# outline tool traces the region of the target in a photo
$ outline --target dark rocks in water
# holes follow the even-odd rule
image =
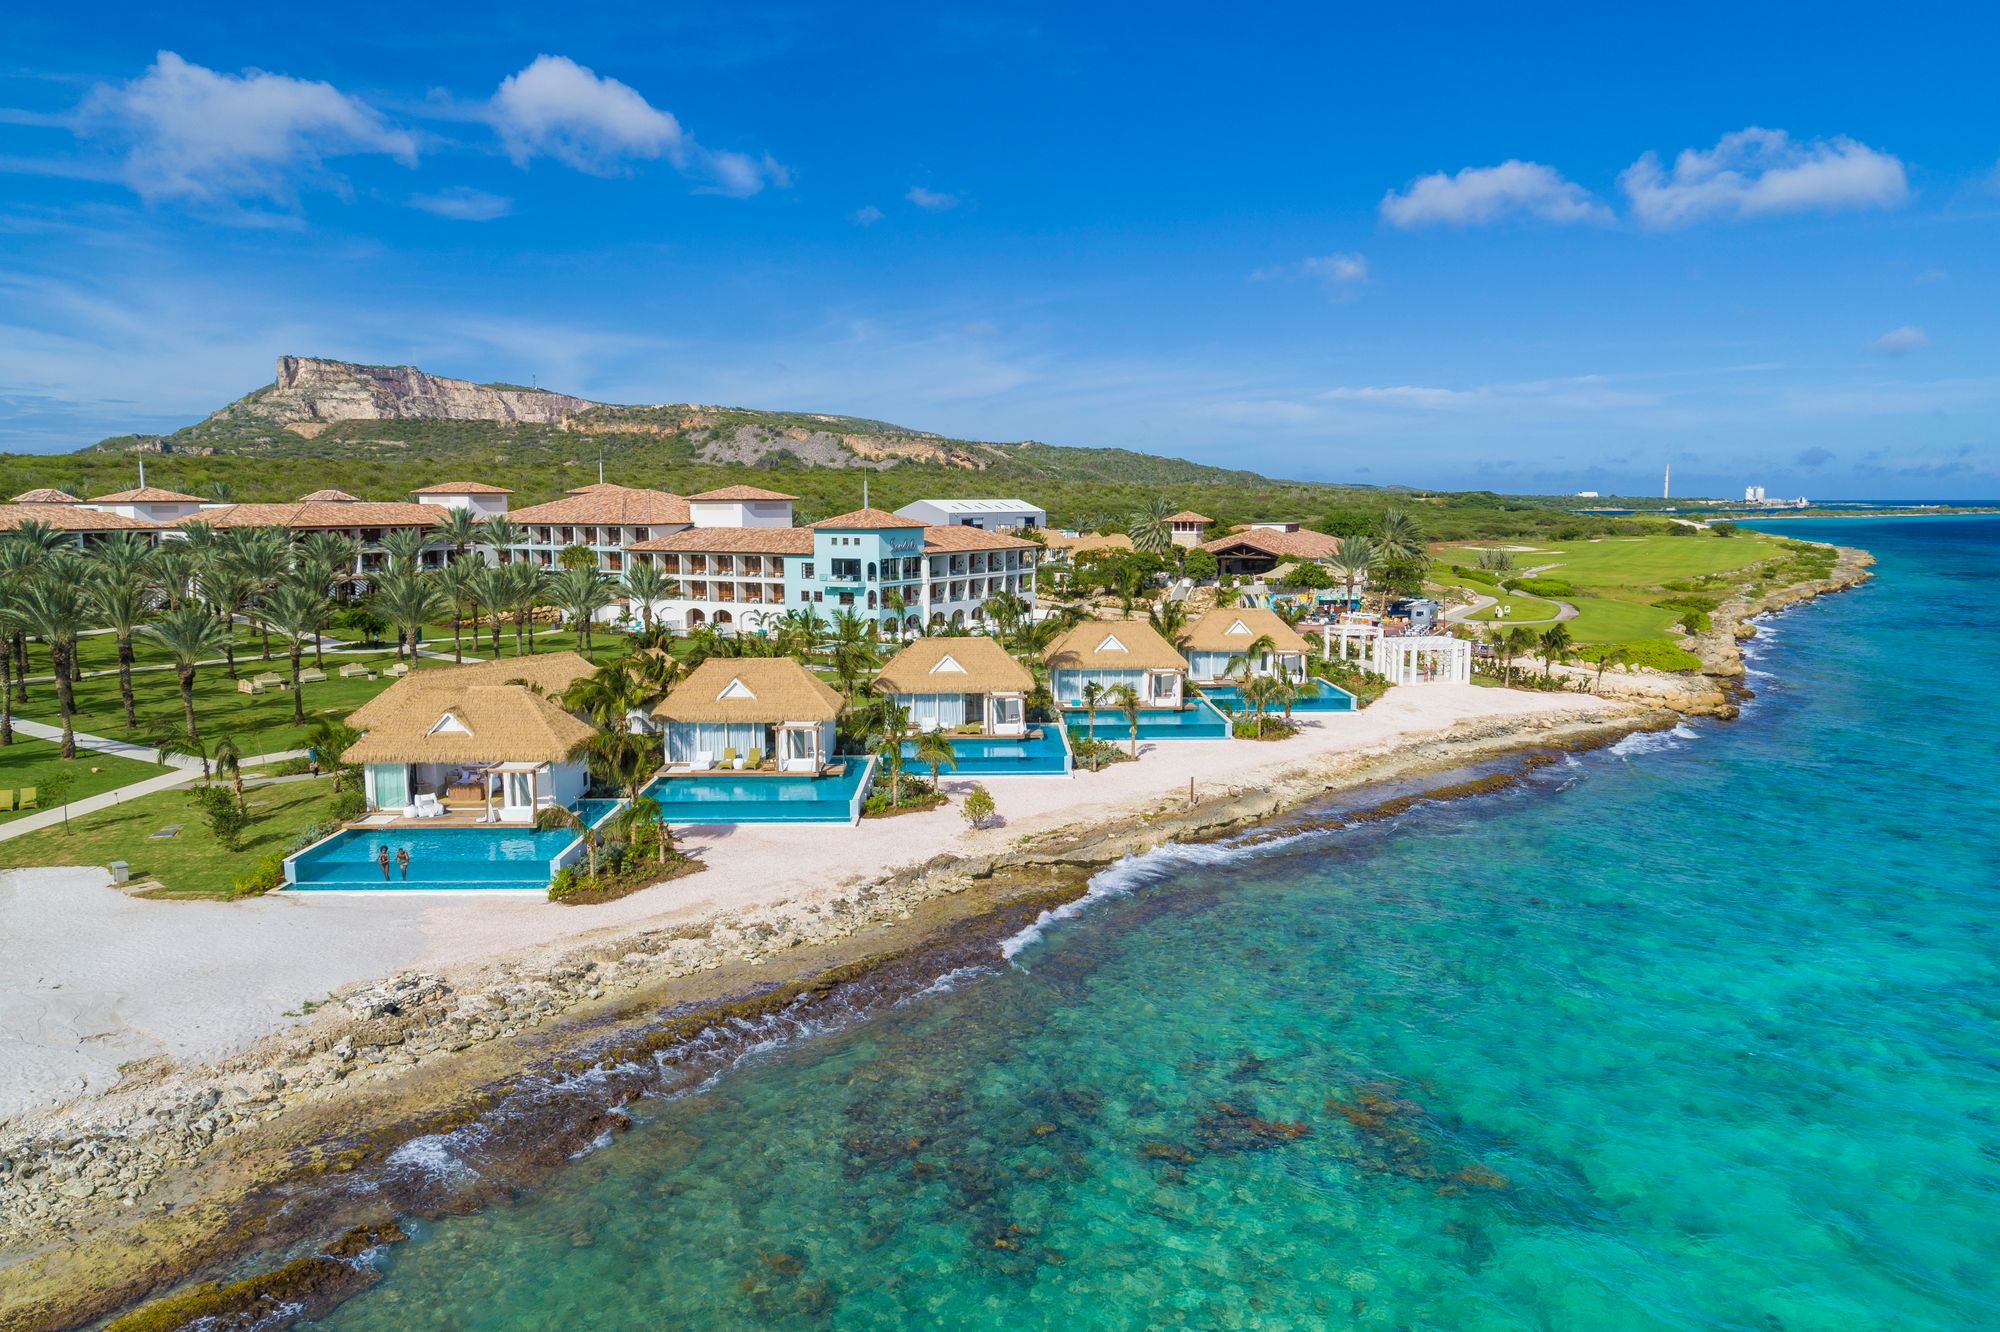
[[[144,1305],[107,1325],[107,1332],[163,1332],[198,1325],[208,1332],[243,1332],[284,1327],[324,1311],[375,1282],[380,1275],[372,1266],[353,1261],[372,1248],[408,1238],[392,1220],[352,1228],[335,1239],[324,1251],[297,1258],[273,1270],[231,1283],[209,1281]]]
[[[1216,1100],[1211,1111],[1199,1117],[1196,1137],[1205,1153],[1221,1155],[1269,1149],[1310,1136],[1314,1130],[1303,1121],[1279,1121],[1266,1119],[1256,1114],[1254,1106]]]

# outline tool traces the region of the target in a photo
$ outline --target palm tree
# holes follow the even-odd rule
[[[73,656],[77,637],[89,622],[90,605],[77,569],[51,560],[42,574],[23,589],[15,610],[22,628],[44,642],[50,652],[62,729],[59,757],[70,759],[75,757]]]
[[[1289,687],[1283,682],[1271,677],[1262,677],[1246,682],[1241,689],[1242,699],[1252,707],[1255,731],[1258,738],[1262,738],[1265,713],[1270,706],[1281,701],[1282,692]]]
[[[1376,559],[1375,549],[1366,536],[1355,535],[1342,538],[1332,562],[1334,573],[1342,582],[1347,602],[1351,606],[1354,602],[1357,583],[1365,590]]]
[[[1224,674],[1240,673],[1240,680],[1246,691],[1258,666],[1266,656],[1276,652],[1276,642],[1270,634],[1261,634],[1240,653],[1232,655],[1225,664]]]
[[[874,640],[875,627],[872,622],[849,610],[841,610],[833,618],[832,666],[850,703],[855,699],[862,678],[879,667],[880,663]]]
[[[92,551],[87,570],[85,587],[95,623],[114,632],[117,642],[118,677],[125,727],[129,730],[136,726],[132,671],[134,661],[133,634],[153,610],[157,593],[150,582],[151,554],[142,539],[130,533],[115,533]]]
[[[1560,660],[1566,660],[1570,654],[1572,640],[1566,625],[1558,622],[1547,629],[1539,638],[1539,653],[1544,663],[1545,671],[1552,675],[1554,664]]]
[[[501,616],[504,608],[511,604],[512,567],[480,565],[473,568],[466,580],[466,598],[475,609],[475,640],[477,636],[477,610],[483,606],[488,617],[492,652],[496,660],[501,656]]]
[[[156,750],[157,761],[164,765],[167,759],[176,756],[194,758],[200,760],[203,782],[209,781],[211,775],[209,749],[206,743],[197,737],[176,732],[169,726],[155,731],[149,739],[149,745]]]
[[[1154,497],[1127,519],[1127,532],[1136,550],[1142,553],[1163,554],[1173,546],[1171,525],[1166,521],[1174,511],[1164,498]]]
[[[245,808],[242,766],[243,754],[233,736],[225,734],[217,739],[211,752],[215,777],[231,783],[239,812]]]
[[[35,576],[49,552],[34,541],[23,539],[18,531],[0,540],[0,605],[17,603],[21,592]],[[10,701],[25,704],[27,700],[26,632],[16,616],[10,616],[7,626],[7,640],[0,643],[0,654],[8,659],[6,678],[10,681]],[[31,521],[21,526],[46,525]]]
[[[1185,601],[1166,600],[1148,609],[1148,619],[1154,629],[1169,642],[1178,647],[1183,645],[1188,627],[1188,611]]]
[[[900,641],[905,635],[904,616],[909,604],[907,598],[900,589],[890,588],[882,593],[880,603],[882,609],[890,618],[888,622],[893,629],[895,637]]]
[[[420,568],[422,555],[431,538],[427,531],[411,528],[399,528],[387,532],[378,544],[387,558],[389,571],[415,572]]]
[[[262,659],[268,661],[271,655],[269,628],[256,613],[257,602],[275,587],[279,580],[289,575],[294,559],[288,531],[278,527],[256,527],[230,530],[225,546],[226,556],[247,583],[246,608],[262,630]]]
[[[204,658],[212,657],[222,644],[226,631],[209,613],[199,607],[184,605],[139,628],[137,632],[160,646],[174,660],[184,709],[185,735],[191,739],[198,736],[193,701],[193,689],[197,667]]]
[[[395,628],[398,634],[397,655],[400,660],[407,646],[412,666],[416,665],[423,626],[445,613],[448,600],[444,591],[434,576],[398,571],[382,576],[378,581],[373,603],[375,610]]]
[[[611,579],[596,568],[566,568],[549,580],[548,591],[550,598],[563,612],[573,625],[579,652],[588,655],[591,630],[595,615],[613,602]]]
[[[473,578],[479,567],[454,560],[431,574],[449,603],[454,639],[454,662],[463,663],[462,634],[465,604],[468,600]],[[464,510],[453,510],[460,513]]]
[[[264,608],[266,622],[288,641],[291,685],[294,707],[294,723],[303,725],[305,721],[300,675],[303,647],[308,640],[317,643],[326,625],[330,612],[330,604],[317,585],[297,579],[281,583],[269,598]]]
[[[879,725],[878,751],[890,776],[892,807],[900,807],[900,781],[904,760],[902,749],[904,737],[909,727],[909,713],[891,699],[885,698],[879,700],[877,716]]]
[[[1601,692],[1602,677],[1608,667],[1615,664],[1621,666],[1629,664],[1633,658],[1631,650],[1627,646],[1620,645],[1609,648],[1598,658],[1596,677],[1593,688],[1594,692]]]
[[[1419,586],[1430,561],[1423,536],[1414,519],[1402,510],[1391,509],[1385,511],[1379,521],[1374,547],[1378,566],[1390,566],[1388,572],[1401,581],[1400,575],[1405,572],[1412,573]]]
[[[1513,678],[1512,661],[1523,655],[1533,652],[1538,642],[1538,637],[1530,627],[1517,625],[1510,628],[1507,632],[1505,640],[1508,664],[1508,682],[1511,686]]]
[[[226,551],[217,546],[198,564],[195,580],[196,591],[225,631],[221,643],[228,673],[232,679],[237,677],[234,649],[234,617],[252,590],[252,580],[246,571],[229,558]]]
[[[657,864],[664,865],[666,854],[673,849],[670,827],[664,818],[662,806],[651,797],[639,796],[632,801],[625,816],[633,826],[650,826],[654,832]]]
[[[321,717],[311,724],[304,737],[308,747],[326,768],[330,769],[333,777],[332,792],[338,795],[342,785],[342,759],[345,753],[359,738],[360,733],[342,721],[333,718]]]
[[[569,831],[580,837],[587,853],[590,879],[595,880],[598,874],[597,847],[597,834],[580,812],[557,804],[552,804],[541,809],[536,816],[536,826],[541,831]]]
[[[19,586],[0,577],[0,745],[11,745],[13,741],[14,672],[12,652],[8,640],[20,630],[17,609],[19,598]]]
[[[1137,746],[1141,708],[1141,702],[1135,689],[1129,684],[1118,684],[1109,689],[1109,697],[1113,705],[1126,716],[1130,730],[1132,758],[1137,759]]]
[[[601,666],[591,675],[575,681],[564,694],[562,701],[565,708],[585,715],[602,730],[621,734],[629,730],[629,714],[644,705],[652,693],[647,683],[636,671],[639,657],[648,654],[632,654]]]
[[[527,531],[523,526],[502,515],[489,518],[481,521],[476,539],[478,544],[494,551],[498,560],[503,564],[511,562],[513,547],[526,544]]]
[[[624,573],[624,581],[628,597],[638,605],[640,621],[645,632],[650,634],[653,628],[653,603],[670,599],[679,595],[679,584],[651,560],[636,559],[629,563]]]
[[[483,521],[468,508],[456,507],[449,510],[431,531],[430,538],[435,541],[441,541],[449,547],[452,562],[456,562],[469,550],[481,541],[483,534]]]
[[[1081,700],[1086,711],[1087,727],[1087,736],[1091,753],[1091,769],[1094,773],[1098,768],[1094,729],[1095,711],[1104,704],[1106,693],[1105,687],[1099,682],[1094,680],[1086,683],[1081,690]]]
[[[534,612],[543,594],[546,580],[542,571],[525,561],[503,566],[507,571],[507,595],[505,602],[515,614],[514,632],[517,657],[523,653],[523,627],[527,628],[527,652],[533,654]]]
[[[355,573],[359,554],[358,544],[348,536],[328,531],[308,533],[297,545],[296,552],[300,564],[325,573],[328,596],[338,596],[340,588]]]
[[[227,481],[218,480],[210,484],[207,489],[208,499],[217,504],[230,504],[234,502],[234,489]]]
[[[941,791],[941,768],[948,766],[955,768],[956,754],[954,744],[940,731],[924,731],[918,738],[915,744],[913,756],[914,760],[930,767],[933,778],[933,791]]]

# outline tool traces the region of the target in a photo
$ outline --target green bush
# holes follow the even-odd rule
[[[1509,588],[1527,595],[1543,597],[1567,598],[1575,595],[1575,587],[1569,580],[1549,575],[1517,579],[1508,584]]]
[[[362,814],[366,807],[366,793],[357,785],[347,785],[333,800],[333,813],[335,818],[342,821],[350,820]]]
[[[1455,564],[1448,567],[1452,573],[1465,581],[1498,587],[1499,577],[1495,572],[1481,568],[1473,568]]]
[[[272,853],[259,862],[254,870],[248,874],[236,877],[233,886],[235,896],[259,895],[279,886],[284,880],[284,853]]]
[[[570,896],[577,891],[579,884],[578,876],[572,867],[563,867],[556,871],[550,882],[547,893],[549,900],[558,901]]]
[[[975,783],[963,798],[961,813],[970,828],[977,830],[996,813],[995,801],[986,787],[980,783]]]
[[[1699,658],[1675,645],[1657,640],[1640,640],[1621,644],[1593,644],[1580,647],[1576,654],[1581,661],[1595,663],[1607,653],[1619,648],[1625,651],[1627,661],[1631,666],[1669,672],[1681,672],[1699,669],[1701,663]]]

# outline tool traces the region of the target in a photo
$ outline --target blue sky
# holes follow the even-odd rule
[[[480,380],[530,381],[615,402],[691,401],[850,413],[968,437],[1131,446],[1295,477],[1536,491],[1656,492],[1670,462],[1679,492],[1988,497],[2000,492],[2000,123],[1992,97],[1996,24],[1971,5],[1891,20],[1878,6],[1678,7],[1669,20],[1581,6],[1528,19],[1503,7],[1037,7],[684,5],[395,7],[362,3],[329,8],[42,6],[12,16],[0,60],[0,448],[62,451],[117,431],[170,429],[269,379],[280,352],[404,363]]]

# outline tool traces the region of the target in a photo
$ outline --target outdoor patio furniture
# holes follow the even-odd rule
[[[38,807],[37,787],[25,787],[20,789],[18,808],[24,810]]]
[[[11,789],[0,789],[0,811],[11,811],[16,808],[15,803],[15,792]]]
[[[263,692],[263,687],[253,680],[245,679],[238,681],[237,688],[239,693],[251,695],[256,695]]]
[[[254,683],[265,688],[284,688],[287,682],[285,678],[275,673],[263,673],[254,677]]]
[[[301,683],[310,683],[323,682],[328,678],[323,670],[315,669],[307,669],[300,672],[299,678]]]
[[[725,768],[736,769],[742,766],[736,750],[732,747],[726,747],[722,755],[722,764]]]
[[[388,669],[388,674],[399,677],[407,674],[411,668],[408,663],[402,662],[397,662]]]
[[[414,804],[415,816],[419,818],[432,818],[442,816],[446,811],[434,793],[418,793],[415,797]]]
[[[694,756],[689,765],[690,771],[708,771],[714,767],[714,754],[709,751],[699,751]]]
[[[745,767],[751,770],[761,769],[764,757],[762,750],[753,748],[749,750],[745,760]]]
[[[454,783],[445,790],[445,802],[451,804],[482,805],[486,797],[486,790],[483,783],[475,782]]]
[[[367,667],[358,663],[350,663],[342,665],[337,672],[341,678],[355,678],[369,675],[370,673]]]

